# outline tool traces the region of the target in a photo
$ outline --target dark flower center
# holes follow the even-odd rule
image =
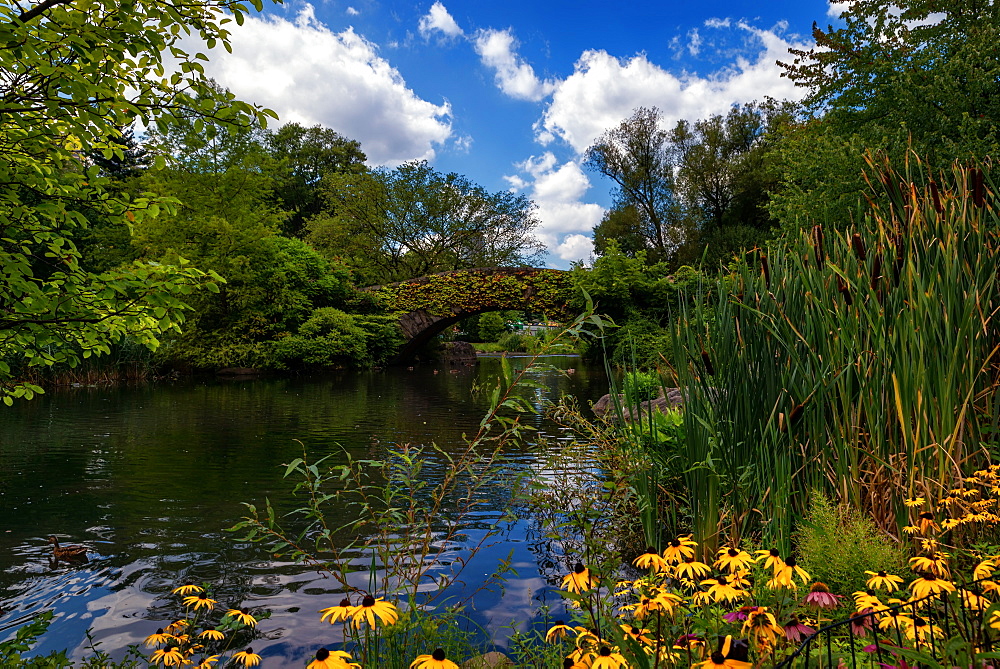
[[[575,663],[572,659],[567,657],[568,658],[564,659],[563,665],[564,669],[571,669]]]
[[[777,549],[773,548],[769,551],[771,557],[778,558],[780,558],[780,553]]]
[[[164,632],[162,628],[158,628],[156,631],[157,636],[158,635],[162,635]]]
[[[640,629],[634,626],[632,626],[630,630],[631,634],[635,635],[639,635],[641,631]]]
[[[372,596],[368,595],[363,598],[362,603],[362,607],[371,607],[375,605],[375,600]]]
[[[926,520],[933,520],[934,517],[932,513],[928,512],[922,512],[919,516],[919,518]]]
[[[605,646],[602,646],[599,651],[599,655],[603,657],[608,657],[611,655],[611,651],[609,647]]]
[[[877,575],[884,578],[887,577],[887,572],[880,570]]]
[[[796,562],[796,558],[795,560],[794,556],[789,556],[789,557],[786,561],[785,559],[785,564],[790,567],[795,567],[797,563]]]
[[[829,591],[828,587],[824,583],[820,582],[815,582],[811,587],[810,591],[813,592],[828,593]]]
[[[924,572],[923,577],[925,580],[932,581],[936,580],[936,576],[932,573],[928,572]]]
[[[349,598],[343,598],[338,606],[346,608],[351,606],[351,604]]]
[[[723,585],[723,586],[728,584],[728,581],[726,577],[720,575],[717,580],[718,585]]]
[[[649,554],[656,554],[658,553],[656,549],[652,546],[648,546],[646,549],[646,553]]]
[[[241,610],[240,608],[240,613],[243,615],[249,615],[248,611],[246,608],[242,608]]]
[[[913,622],[915,626],[923,626],[927,624],[925,620],[918,616],[913,617]]]
[[[732,548],[731,547],[728,551],[728,555],[731,557],[736,557],[740,554],[739,553],[736,549]]]
[[[330,656],[330,652],[325,648],[321,648],[321,649],[317,651],[315,656],[318,661],[324,661]]]
[[[565,624],[564,620],[558,619],[560,620],[556,620],[555,623],[556,626],[560,626],[565,625]]]
[[[681,547],[681,543],[676,539],[674,539],[670,541],[670,546],[674,548],[678,548]]]
[[[582,563],[577,563],[574,567],[574,572],[578,574],[583,574],[586,569]]]
[[[432,658],[437,661],[440,662],[446,659],[446,655],[442,648],[436,648],[432,654]]]
[[[718,665],[723,665],[726,658],[720,651],[716,651],[711,654],[711,659],[713,664]]]

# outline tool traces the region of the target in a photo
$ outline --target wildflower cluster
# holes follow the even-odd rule
[[[219,608],[217,600],[211,597],[204,587],[192,584],[176,587],[171,593],[181,598],[186,616],[156,630],[144,640],[144,646],[154,649],[148,659],[153,665],[172,666],[193,666],[199,669],[208,669],[216,665],[223,666],[230,660],[240,666],[251,667],[259,664],[262,658],[249,647],[240,651],[235,651],[235,647],[239,645],[237,636],[256,627],[258,619],[245,608]]]
[[[811,581],[809,574],[790,556],[784,559],[777,550],[758,550],[754,555],[738,547],[721,548],[711,565],[696,558],[697,544],[689,537],[677,537],[662,553],[650,548],[632,563],[649,573],[639,578],[610,585],[580,564],[562,582],[574,619],[572,623],[559,622],[548,630],[546,641],[562,644],[567,653],[566,666],[622,668],[635,665],[690,666],[741,669],[779,661],[832,619],[834,609],[848,623],[837,628],[842,638],[872,636],[873,646],[920,649],[943,637],[940,595],[961,598],[952,607],[990,613],[990,624],[1000,631],[1000,612],[987,595],[1000,589],[990,578],[1000,567],[1000,556],[981,560],[974,570],[978,586],[959,587],[951,579],[950,555],[932,543],[910,562],[914,574],[908,585],[902,577],[882,571],[867,573],[866,589],[849,596],[831,592],[825,584]]]

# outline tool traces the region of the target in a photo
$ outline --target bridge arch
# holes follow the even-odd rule
[[[486,312],[517,309],[544,313],[559,318],[570,316],[569,303],[574,293],[570,273],[562,270],[526,268],[477,268],[435,274],[382,286],[373,286],[366,289],[380,296],[399,318],[399,323],[407,342],[399,352],[396,361],[401,362],[409,359],[425,344],[436,335],[465,318]]]

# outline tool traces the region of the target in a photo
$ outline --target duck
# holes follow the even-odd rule
[[[87,547],[76,545],[60,546],[58,539],[53,535],[49,535],[48,542],[53,545],[52,552],[53,556],[56,560],[73,561],[83,561],[87,560]]]

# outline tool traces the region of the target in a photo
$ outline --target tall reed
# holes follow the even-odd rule
[[[760,521],[765,537],[788,550],[793,520],[804,511],[810,490],[821,489],[870,513],[885,531],[895,532],[901,524],[903,498],[947,488],[981,453],[981,430],[991,417],[996,388],[998,280],[1000,261],[995,190],[978,169],[955,165],[949,172],[934,175],[913,156],[899,172],[878,157],[868,160],[869,209],[857,225],[843,232],[817,227],[748,254],[715,286],[712,298],[690,301],[676,322],[672,366],[678,385],[686,389],[687,481],[698,538],[712,549],[721,529],[736,539]]]

